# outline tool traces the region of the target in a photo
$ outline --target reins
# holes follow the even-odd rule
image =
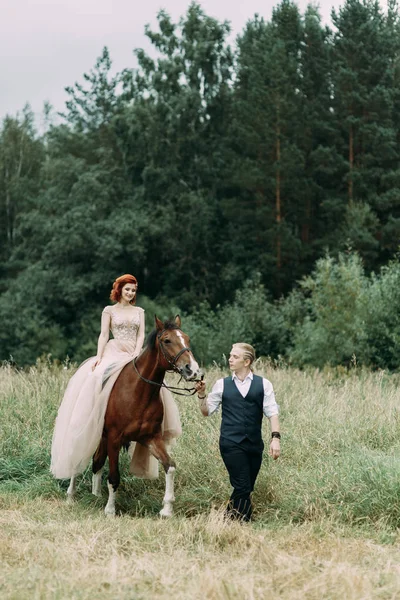
[[[132,362],[135,370],[141,380],[149,384],[155,385],[161,388],[163,387],[172,391],[176,394],[187,397],[192,396],[196,393],[196,388],[184,388],[185,391],[182,391],[182,388],[178,388],[175,386],[170,386],[164,383],[165,382],[159,383],[148,379],[141,375],[141,374],[138,370],[136,363],[136,357]],[[175,356],[171,357],[165,350],[163,342],[160,338],[165,331],[165,329],[159,333],[157,337],[159,341],[159,346],[165,359],[172,368],[173,371],[179,373],[179,371],[176,365],[176,362],[183,353],[187,351],[191,353],[191,349],[187,347],[182,348]],[[181,377],[180,382],[182,378],[181,374]]]
[[[136,363],[136,358],[132,362],[136,372],[140,378],[140,379],[149,384],[157,386],[161,388],[163,387],[173,392],[178,395],[187,396],[193,396],[196,392],[196,388],[184,388],[185,391],[190,393],[186,393],[182,391],[182,388],[178,388],[174,386],[170,386],[164,383],[165,382],[160,383],[150,380],[142,376],[138,370]]]

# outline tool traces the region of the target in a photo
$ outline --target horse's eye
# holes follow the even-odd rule
[[[165,344],[169,344],[172,342],[168,339],[167,339],[165,340],[164,341]]]

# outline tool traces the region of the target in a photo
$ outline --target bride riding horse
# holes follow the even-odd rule
[[[164,410],[163,403],[160,397],[160,391],[164,386],[164,374],[169,370],[177,372],[187,381],[199,380],[202,374],[190,348],[189,338],[181,329],[181,321],[179,315],[172,321],[163,322],[155,316],[156,329],[149,335],[146,345],[138,357],[126,365],[119,374],[110,394],[104,419],[104,426],[101,439],[93,458],[92,493],[101,496],[101,472],[108,455],[109,461],[108,489],[109,495],[104,514],[111,516],[115,516],[115,497],[120,481],[120,477],[118,461],[121,448],[135,442],[142,447],[146,447],[163,466],[166,474],[166,485],[161,516],[171,516],[173,512],[175,463],[169,455],[162,429]],[[69,502],[73,497],[76,485],[76,476],[72,476],[67,493]]]

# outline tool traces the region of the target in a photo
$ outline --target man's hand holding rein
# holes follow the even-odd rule
[[[204,416],[208,416],[207,394],[206,393],[206,385],[204,381],[198,381],[195,385],[196,390],[198,395],[199,402],[199,406],[200,410]]]

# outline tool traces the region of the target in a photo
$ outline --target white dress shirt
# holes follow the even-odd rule
[[[264,415],[269,418],[275,415],[279,414],[279,407],[276,402],[273,387],[270,381],[262,377],[264,390],[263,409]],[[221,404],[224,384],[224,379],[217,380],[207,398],[208,415],[212,414],[218,410]],[[245,397],[249,391],[253,378],[253,373],[251,370],[242,382],[234,373],[232,377],[233,380],[242,397]]]

